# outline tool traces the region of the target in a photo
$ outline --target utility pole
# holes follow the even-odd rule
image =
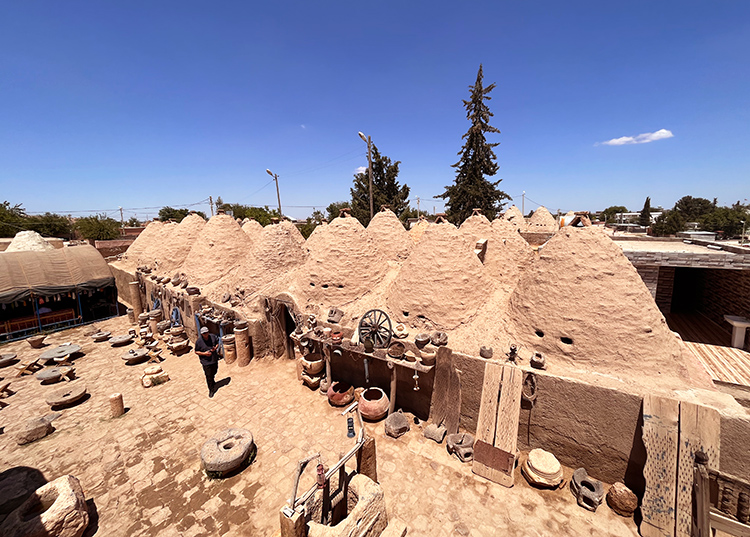
[[[361,132],[357,132],[361,139],[367,143],[368,151],[368,168],[369,182],[370,204],[370,219],[374,218],[374,211],[373,188],[372,168],[371,147],[371,138],[369,135],[365,137],[365,135]]]
[[[211,215],[212,216],[214,216],[214,212],[213,201],[212,196],[209,196],[210,207]]]
[[[124,228],[124,224],[123,209],[122,207],[119,207],[119,210],[121,218],[121,228]]]
[[[421,216],[420,215],[420,199],[419,197],[415,198],[417,199],[418,212],[417,217]]]
[[[277,195],[279,214],[279,218],[283,220],[283,215],[281,206],[279,190],[278,179],[278,175],[273,173],[268,169],[266,169],[266,172],[273,177],[276,184]]]

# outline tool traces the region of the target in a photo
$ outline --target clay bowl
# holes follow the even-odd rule
[[[354,395],[354,389],[352,385],[341,381],[337,381],[332,383],[328,390],[327,395],[330,404],[334,406],[345,406],[352,402]]]
[[[44,341],[47,337],[44,335],[37,335],[39,336],[34,336],[27,339],[27,341],[32,348],[40,348],[44,345]]]
[[[405,345],[402,343],[397,341],[390,344],[388,351],[388,355],[393,358],[397,359],[401,359],[404,355],[405,349]]]
[[[389,405],[389,400],[385,393],[382,389],[376,387],[372,387],[363,392],[359,400],[359,408],[363,418],[372,421],[377,421],[385,417],[388,411]]]
[[[421,349],[422,348],[429,343],[430,343],[430,338],[429,334],[424,333],[420,333],[415,336],[415,340],[414,340],[417,347]]]
[[[422,364],[427,366],[434,365],[436,360],[436,354],[437,350],[434,346],[430,345],[425,345],[419,352],[420,356],[420,360]]]
[[[300,358],[303,370],[309,375],[315,375],[319,373],[323,370],[324,365],[324,361],[322,356],[318,353],[311,353],[307,355]]]
[[[402,357],[406,362],[411,363],[415,363],[417,362],[417,358],[414,354],[410,352],[406,352]]]

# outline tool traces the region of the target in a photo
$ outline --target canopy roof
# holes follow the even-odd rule
[[[13,302],[33,296],[46,297],[76,290],[94,290],[114,285],[114,278],[106,261],[94,247],[89,244],[45,251],[0,252],[0,304]]]

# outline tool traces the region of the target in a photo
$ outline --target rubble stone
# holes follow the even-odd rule
[[[410,426],[406,417],[400,412],[395,412],[386,418],[385,423],[385,433],[394,438],[398,438],[410,430]]]
[[[631,517],[638,506],[638,498],[623,482],[617,482],[611,486],[606,497],[607,503],[613,511],[619,515],[626,517]]]
[[[441,443],[445,437],[447,431],[445,427],[434,424],[429,424],[424,430],[423,435],[427,438],[433,440],[439,444]]]

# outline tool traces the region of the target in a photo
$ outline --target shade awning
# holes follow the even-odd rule
[[[13,302],[34,296],[47,297],[70,291],[94,290],[113,285],[115,280],[106,261],[94,247],[89,244],[45,251],[0,252],[0,304]]]

